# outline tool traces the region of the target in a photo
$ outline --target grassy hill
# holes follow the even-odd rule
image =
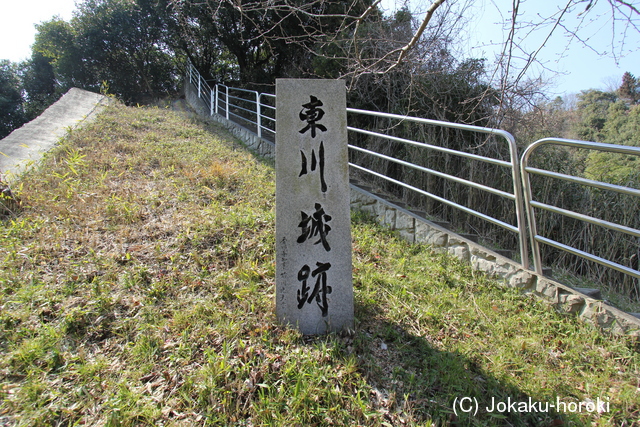
[[[467,426],[499,426],[640,425],[640,357],[638,343],[631,338],[611,337],[534,299],[503,287],[449,256],[433,253],[428,246],[409,245],[360,214],[353,217],[354,280],[357,324],[354,334],[307,338],[277,324],[274,314],[274,168],[269,162],[256,159],[223,130],[189,119],[166,109],[112,106],[92,124],[72,134],[18,185],[23,209],[0,225],[0,425],[209,426]],[[583,412],[491,412],[492,404],[512,402],[563,402],[569,410],[582,403]],[[454,403],[465,397],[478,404],[478,413],[453,412]],[[605,413],[593,410],[598,398],[609,404]]]

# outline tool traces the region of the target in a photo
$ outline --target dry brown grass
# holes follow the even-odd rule
[[[356,214],[353,219],[354,290],[356,298],[356,332],[350,336],[305,337],[276,323],[274,316],[274,168],[251,156],[224,132],[165,110],[116,106],[107,110],[94,124],[72,134],[17,186],[24,203],[21,212],[0,224],[0,292],[0,425],[192,426],[432,425],[632,425],[638,418],[639,356],[634,340],[607,336],[530,298],[511,292],[448,256],[434,254],[428,247],[409,245]],[[529,414],[507,413],[452,414],[455,397],[473,397],[486,407],[491,398],[575,402],[601,397],[610,399],[612,411],[598,414]]]

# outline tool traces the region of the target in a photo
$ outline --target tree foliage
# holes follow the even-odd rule
[[[631,104],[638,104],[640,101],[640,81],[636,78],[629,72],[624,72],[622,79],[622,83],[618,90],[618,95],[624,100]]]
[[[3,138],[16,128],[22,125],[26,120],[26,116],[22,105],[23,101],[18,74],[18,65],[7,60],[0,60],[0,138]]]
[[[350,33],[344,28],[350,26],[363,12],[371,8],[370,0],[354,0],[349,2],[318,0],[309,1],[295,0],[283,0],[272,2],[242,0],[238,1],[221,0],[205,2],[190,0],[181,1],[171,0],[172,19],[178,35],[182,39],[179,43],[187,55],[202,74],[214,77],[215,64],[224,63],[231,59],[235,68],[233,76],[242,85],[271,84],[279,77],[297,77],[314,75],[314,58],[324,56],[323,49],[334,49],[330,55],[336,54],[335,45],[329,46],[338,34]]]
[[[50,105],[58,99],[62,92],[61,88],[57,88],[54,68],[50,60],[40,52],[34,51],[32,54],[31,59],[22,64],[21,74],[22,80],[22,86],[26,95],[24,106],[26,115],[30,121],[40,114]]]
[[[32,47],[33,56],[40,56],[49,61],[53,71],[53,79],[58,91],[65,93],[71,86],[90,90],[100,86],[92,83],[87,71],[83,65],[84,61],[83,54],[77,42],[78,36],[71,23],[65,21],[58,17],[53,18],[36,26],[37,32],[34,45]]]
[[[577,108],[579,119],[576,130],[577,135],[579,139],[590,141],[602,141],[603,137],[602,132],[606,123],[609,107],[617,101],[617,97],[614,93],[595,90],[582,91],[579,97]]]
[[[617,184],[640,188],[640,160],[635,156],[618,154],[607,152],[592,152],[588,157],[584,174],[589,178]],[[640,106],[636,105],[630,106],[622,100],[610,104],[605,118],[604,124],[599,134],[601,142],[620,145],[640,146]]]
[[[76,33],[76,44],[82,53],[83,59],[83,66],[90,77],[90,84],[94,86],[107,82],[110,90],[125,100],[131,102],[138,102],[149,98],[153,99],[174,89],[176,84],[172,59],[165,42],[165,24],[161,17],[156,15],[153,4],[144,0],[133,2],[125,0],[87,0],[81,6],[72,24]]]
[[[113,93],[128,102],[138,102],[154,98],[176,89],[175,55],[168,49],[166,33],[167,26],[162,15],[156,13],[156,2],[144,0],[86,0],[79,7],[70,23],[56,18],[39,25],[33,50],[35,56],[46,58],[52,67],[56,86],[63,92],[72,86],[97,91],[105,85]]]

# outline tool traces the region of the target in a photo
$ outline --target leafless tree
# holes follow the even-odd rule
[[[297,49],[295,61],[289,60],[289,71],[293,70],[292,65],[308,64],[320,58],[333,65],[339,63],[332,77],[348,78],[352,89],[363,76],[380,76],[396,74],[400,69],[410,77],[418,71],[425,72],[423,64],[435,61],[440,54],[444,41],[449,52],[464,24],[473,21],[471,6],[477,4],[479,0],[433,0],[423,7],[409,1],[405,12],[420,20],[402,28],[379,25],[384,19],[380,11],[381,0],[349,0],[340,2],[327,0],[169,0],[178,11],[185,3],[208,8],[210,15],[228,21],[231,11],[238,17],[232,26],[227,22],[217,22],[221,37],[233,29],[240,50],[251,50],[256,58],[282,55],[283,46]],[[588,48],[601,55],[611,55],[615,60],[639,48],[626,42],[630,33],[640,33],[640,11],[632,2],[623,0],[567,0],[544,12],[534,0],[511,0],[509,9],[504,12],[501,24],[506,34],[500,46],[494,66],[487,65],[487,91],[482,95],[466,101],[469,105],[481,105],[498,92],[499,112],[531,108],[537,103],[547,84],[541,76],[533,75],[534,64],[552,72],[552,64],[541,62],[541,53],[553,45],[565,44],[565,50],[578,44]],[[608,50],[599,50],[595,43],[595,38],[609,38]],[[310,72],[311,67],[297,70],[299,76]],[[497,0],[489,0],[493,7],[498,8]]]
[[[534,64],[541,65],[543,69],[554,71],[549,64],[540,62],[541,51],[549,49],[551,44],[563,44],[557,39],[564,39],[564,52],[578,44],[602,56],[610,56],[617,62],[621,57],[637,51],[640,47],[628,44],[628,37],[640,34],[640,10],[630,2],[621,0],[566,0],[544,14],[537,12],[540,4],[524,0],[513,0],[509,14],[502,23],[507,35],[501,50],[493,76],[498,78],[503,97],[500,103],[505,104],[507,94],[519,92],[521,83],[527,81],[527,75]],[[604,48],[597,47],[595,41],[606,37],[609,41]],[[537,41],[532,45],[528,42],[535,37]]]

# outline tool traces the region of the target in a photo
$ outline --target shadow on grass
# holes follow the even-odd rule
[[[456,352],[443,351],[437,348],[438,337],[418,336],[408,330],[407,326],[381,319],[377,315],[376,307],[356,303],[356,317],[361,320],[351,344],[344,350],[348,353],[352,352],[357,357],[360,371],[372,388],[372,397],[378,410],[385,412],[387,418],[392,425],[421,424],[432,422],[436,425],[463,426],[557,426],[584,425],[575,414],[555,412],[555,402],[541,396],[529,395],[503,379],[496,378],[487,372],[472,358]]]

